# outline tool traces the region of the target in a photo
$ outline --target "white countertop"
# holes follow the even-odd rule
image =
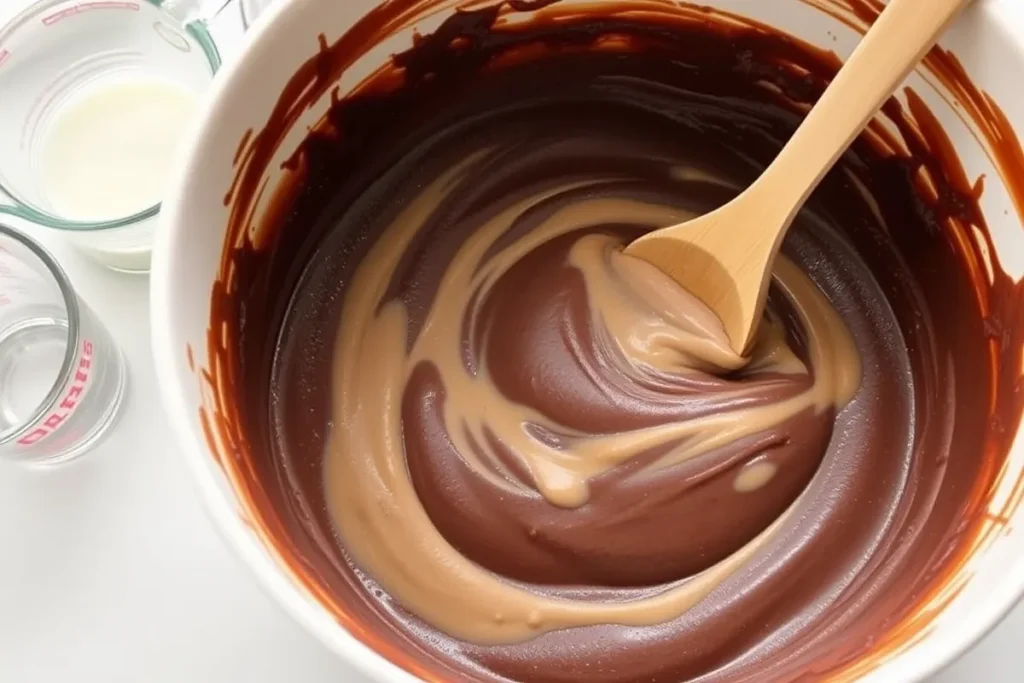
[[[201,683],[244,682],[359,683],[365,680],[307,634],[271,601],[217,535],[184,466],[160,405],[150,351],[148,278],[112,273],[84,258],[60,241],[59,235],[10,221],[40,238],[67,270],[77,290],[107,326],[125,354],[130,372],[125,409],[111,435],[97,450],[60,469],[35,473],[0,461],[0,681],[15,683]],[[1002,683],[1020,680],[1024,662],[1024,608],[1020,606],[976,648],[931,683]]]

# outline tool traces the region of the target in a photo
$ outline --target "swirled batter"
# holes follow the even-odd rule
[[[784,256],[775,273],[790,325],[775,310],[763,326],[749,359],[735,355],[715,314],[653,267],[620,251],[631,235],[688,218],[683,209],[648,197],[654,188],[686,195],[687,175],[714,184],[704,173],[647,162],[650,175],[625,180],[577,171],[564,179],[547,168],[554,152],[533,156],[512,138],[443,173],[401,208],[360,264],[346,290],[333,361],[332,430],[327,442],[326,486],[332,516],[346,550],[400,605],[451,636],[477,643],[515,643],[562,628],[611,623],[648,627],[680,616],[743,564],[780,527],[783,511],[798,494],[826,451],[836,410],[851,400],[860,381],[859,357],[846,327],[823,293]],[[549,583],[639,585],[681,578],[706,571],[653,595],[621,603],[551,596],[507,583],[501,576]],[[635,538],[637,525],[672,529],[658,542]],[[466,499],[491,500],[502,509],[465,511]],[[799,336],[806,361],[791,351],[789,339]],[[584,150],[572,136],[551,146]],[[443,500],[421,505],[417,485],[428,500],[444,489]],[[513,194],[494,190],[511,183],[522,188]],[[701,529],[716,519],[713,538]]]
[[[817,680],[855,660],[920,602],[980,512],[977,490],[988,486],[1020,415],[1020,289],[993,264],[986,284],[976,283],[985,232],[976,194],[921,100],[909,92],[910,111],[892,101],[885,112],[911,151],[888,129],[877,125],[838,163],[795,223],[778,264],[765,322],[749,359],[734,355],[715,316],[655,269],[621,253],[630,238],[720,206],[766,166],[837,67],[835,59],[761,26],[696,7],[643,0],[600,8],[574,2],[479,3],[451,17],[335,104],[295,155],[259,239],[250,239],[248,217],[261,195],[261,171],[307,95],[315,98],[359,54],[433,4],[399,0],[386,3],[297,73],[266,129],[243,144],[233,217],[237,242],[226,258],[211,339],[227,341],[217,365],[235,406],[218,414],[220,438],[233,444],[262,525],[305,583],[359,637],[421,677],[438,680],[619,681]]]

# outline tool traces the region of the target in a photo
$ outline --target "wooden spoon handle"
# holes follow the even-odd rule
[[[887,6],[808,115],[796,134],[791,138],[770,167],[750,189],[758,191],[767,210],[775,206],[780,213],[771,215],[771,224],[788,225],[814,188],[871,118],[930,48],[948,23],[970,0],[891,0]]]

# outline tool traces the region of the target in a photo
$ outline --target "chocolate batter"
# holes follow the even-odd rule
[[[601,9],[510,1],[456,14],[335,105],[289,163],[291,174],[255,241],[244,226],[263,171],[301,102],[332,82],[351,58],[428,3],[394,2],[376,11],[298,73],[266,129],[242,142],[239,178],[230,195],[237,243],[225,252],[225,279],[215,292],[211,373],[222,393],[210,430],[244,466],[235,472],[272,544],[354,633],[406,668],[428,679],[563,681],[793,680],[842,670],[911,612],[974,534],[989,489],[1020,419],[1021,291],[993,262],[991,281],[979,265],[990,245],[973,188],[924,104],[911,92],[909,113],[892,101],[885,110],[904,140],[878,125],[857,141],[813,196],[788,237],[760,337],[750,360],[733,355],[714,316],[652,268],[620,253],[633,236],[708,211],[730,199],[766,166],[837,68],[835,58],[760,26],[705,10],[641,1]]]

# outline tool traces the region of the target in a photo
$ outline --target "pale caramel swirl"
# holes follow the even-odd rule
[[[724,560],[639,599],[616,603],[548,596],[504,579],[463,556],[438,532],[418,496],[406,462],[402,404],[413,371],[427,363],[437,369],[444,388],[444,435],[475,475],[512,495],[532,486],[552,505],[575,509],[588,503],[590,481],[649,452],[661,453],[641,467],[635,476],[668,468],[769,430],[806,411],[836,410],[851,400],[860,382],[859,356],[844,323],[819,289],[785,257],[778,260],[775,283],[791,305],[805,336],[806,363],[790,348],[784,326],[769,315],[749,359],[735,355],[715,314],[653,267],[622,253],[622,239],[594,228],[603,225],[662,226],[688,218],[680,209],[630,198],[585,196],[550,213],[524,234],[514,235],[517,221],[553,196],[587,189],[590,181],[573,182],[521,198],[484,220],[463,242],[445,270],[418,332],[411,339],[406,304],[389,296],[391,282],[426,219],[465,178],[471,159],[433,182],[384,231],[359,266],[347,291],[335,344],[333,426],[327,445],[326,490],[337,532],[354,561],[407,610],[452,637],[481,644],[516,643],[553,630],[597,624],[650,625],[671,620],[690,608],[745,562],[784,524],[785,514]],[[537,408],[510,400],[493,380],[488,361],[468,362],[467,339],[488,337],[481,312],[494,288],[513,267],[544,244],[576,234],[567,262],[582,275],[590,311],[588,324],[609,368],[599,370],[628,380],[669,385],[681,378],[737,375],[725,390],[736,409],[630,430],[591,434],[558,422]],[[806,389],[777,401],[743,404],[753,394],[744,377],[807,377]],[[774,476],[777,466],[752,459],[734,479],[737,493],[761,488]]]

